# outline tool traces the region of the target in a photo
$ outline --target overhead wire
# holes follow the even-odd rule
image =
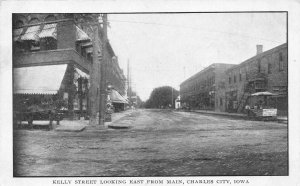
[[[110,19],[109,22],[122,22],[127,23],[140,24],[153,25],[169,27],[183,28],[197,30],[202,31],[206,30],[208,32],[213,32],[230,35],[237,36],[246,37],[255,39],[259,39],[270,42],[276,43],[280,43],[280,41],[271,40],[271,39],[257,37],[239,33],[229,32],[220,31],[212,29],[209,29],[201,27],[194,27],[179,25],[164,24],[160,23],[146,22],[135,21],[119,20]]]

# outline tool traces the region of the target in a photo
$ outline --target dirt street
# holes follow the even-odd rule
[[[98,129],[88,128],[82,132],[65,132],[34,130],[14,130],[14,176],[178,176],[191,175],[195,176],[206,175],[288,175],[287,134],[287,124],[272,122],[251,121],[232,119],[218,116],[211,116],[194,113],[179,112],[164,110],[138,110],[115,122],[132,126],[128,129]]]

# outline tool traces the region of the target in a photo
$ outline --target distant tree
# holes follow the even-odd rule
[[[137,98],[137,108],[144,108],[144,107],[145,101],[144,103],[138,95]]]
[[[174,104],[175,99],[178,97],[179,93],[176,89],[173,88],[169,86],[162,86],[164,87],[159,87],[154,89],[151,94],[149,99],[145,102],[145,108],[166,108],[170,106],[171,104],[173,109],[175,105]],[[173,89],[173,91],[171,90]]]

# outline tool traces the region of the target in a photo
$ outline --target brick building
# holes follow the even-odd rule
[[[218,88],[219,96],[215,99],[219,99],[219,103],[216,105],[220,111],[235,112],[243,112],[244,108],[246,104],[254,104],[250,103],[249,96],[253,93],[257,92],[268,91],[277,95],[275,100],[273,100],[273,104],[278,110],[278,114],[283,114],[284,116],[287,112],[287,106],[288,102],[287,97],[288,84],[287,65],[287,45],[286,43],[264,52],[263,53],[261,45],[257,45],[257,55],[227,70],[226,73],[227,77],[225,82],[225,86]]]
[[[193,109],[202,109],[215,110],[215,105],[217,100],[215,98],[217,94],[216,91],[216,85],[222,85],[223,81],[225,77],[225,71],[234,65],[231,64],[215,63],[197,73],[180,84],[180,91],[181,101],[183,105],[187,104]]]
[[[98,100],[89,100],[92,93],[90,89],[90,80],[91,76],[98,77],[97,74],[100,74],[100,67],[92,60],[97,59],[101,60],[101,50],[92,45],[96,43],[101,44],[104,31],[101,26],[97,33],[90,24],[98,21],[100,15],[94,14],[13,14],[13,50],[14,86],[14,104],[20,98],[24,98],[28,99],[33,96],[37,97],[50,99],[55,98],[64,100],[69,117],[86,112],[92,107],[99,109]],[[125,93],[125,86],[124,75],[118,64],[116,56],[113,52],[109,57],[111,59],[106,62],[108,69],[107,79],[121,93]],[[99,87],[100,78],[95,78],[98,82],[94,92],[96,95],[100,94]],[[112,50],[108,42],[105,51]],[[95,56],[92,55],[96,52]]]

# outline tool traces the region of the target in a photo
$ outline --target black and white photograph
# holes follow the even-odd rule
[[[287,128],[288,101],[287,60],[287,12],[257,12],[221,13],[210,13],[90,14],[79,13],[73,14],[13,14],[13,60],[14,160],[14,176],[166,176],[237,175],[288,175]]]
[[[9,91],[10,98],[1,95],[1,102],[6,100],[10,105],[1,115],[9,118],[10,123],[0,122],[10,127],[10,141],[3,141],[1,135],[1,143],[9,149],[10,169],[5,173],[15,180],[49,179],[48,185],[64,184],[69,185],[201,185],[254,185],[251,179],[288,179],[295,174],[295,165],[299,163],[299,156],[294,156],[297,144],[293,138],[297,132],[293,128],[297,122],[289,117],[297,111],[291,109],[296,103],[292,74],[296,58],[290,53],[295,51],[289,25],[292,19],[289,11],[280,9],[270,11],[265,9],[243,10],[181,11],[123,11],[117,9],[113,11],[96,11],[85,11],[77,7],[76,11],[28,10],[11,12],[7,29],[12,38],[5,38],[10,44],[11,52],[4,55],[11,56],[9,72],[3,62],[2,70],[11,79],[11,83],[5,86]],[[279,185],[286,185],[285,181],[271,181]],[[290,185],[300,184],[295,179]],[[6,80],[1,77],[1,85]],[[273,185],[264,181],[263,185]]]

